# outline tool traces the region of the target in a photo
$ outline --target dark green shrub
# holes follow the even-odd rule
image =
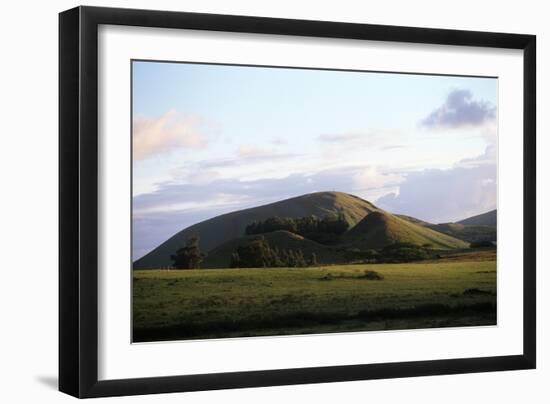
[[[494,247],[494,243],[491,241],[487,240],[484,240],[480,241],[474,241],[470,243],[470,247],[473,248],[479,248]]]
[[[379,250],[376,259],[379,262],[395,263],[415,261],[428,259],[433,257],[432,256],[429,251],[424,248],[412,243],[405,242],[395,243],[386,246]]]
[[[238,246],[236,251],[232,253],[230,267],[235,268],[287,267],[307,267],[308,263],[305,258],[301,249],[295,250],[284,250],[280,251],[277,247],[272,249],[265,237],[261,236],[250,241],[246,244]]]
[[[174,263],[173,267],[177,269],[195,269],[200,268],[200,264],[203,260],[206,255],[201,253],[199,245],[200,240],[198,236],[193,236],[187,240],[185,246],[178,249],[174,255],[170,256]]]
[[[371,270],[366,270],[365,269],[364,274],[361,278],[369,280],[383,280],[384,278],[382,275],[375,271]]]
[[[298,234],[304,237],[323,244],[331,244],[337,242],[340,236],[350,227],[344,215],[337,216],[329,216],[322,218],[318,218],[313,216],[297,218],[286,218],[272,217],[268,218],[263,221],[257,221],[250,224],[245,228],[245,235],[252,235],[284,230]]]

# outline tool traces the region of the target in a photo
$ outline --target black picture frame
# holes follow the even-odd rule
[[[78,7],[59,14],[59,234],[59,390],[79,398],[284,385],[495,371],[536,368],[536,155],[536,36],[529,35],[464,31],[256,17],[109,8]],[[383,41],[516,49],[523,50],[524,69],[523,92],[524,189],[523,270],[523,354],[517,355],[474,358],[271,370],[98,381],[98,372],[98,72],[98,28],[100,24],[284,35]]]

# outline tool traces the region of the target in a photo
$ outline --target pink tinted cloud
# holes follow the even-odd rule
[[[133,158],[136,160],[142,160],[153,155],[165,152],[175,148],[189,148],[198,149],[206,147],[207,143],[207,138],[200,128],[202,123],[200,118],[194,115],[186,114],[171,110],[162,115],[155,117],[149,117],[141,115],[134,116],[133,125]]]

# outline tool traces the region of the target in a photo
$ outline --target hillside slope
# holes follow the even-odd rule
[[[296,251],[301,250],[307,260],[313,252],[316,256],[316,261],[320,264],[333,264],[344,263],[353,258],[351,254],[338,247],[328,246],[320,244],[296,234],[286,231],[275,231],[258,235],[254,235],[233,239],[224,243],[211,251],[200,266],[203,268],[229,268],[230,266],[232,253],[236,251],[239,246],[245,245],[252,240],[262,237],[268,242],[271,247],[281,250],[291,250]]]
[[[497,209],[478,215],[470,217],[461,221],[457,222],[458,224],[469,225],[477,225],[490,226],[497,227]]]
[[[435,224],[423,221],[413,217],[404,215],[394,215],[409,222],[429,228],[433,230],[467,242],[486,241],[496,241],[497,237],[496,220],[496,209],[489,212],[454,222]]]
[[[344,236],[345,243],[361,249],[377,249],[396,242],[405,242],[420,245],[428,244],[435,249],[444,249],[467,248],[468,243],[453,237],[433,230],[424,226],[383,211],[377,211],[368,215],[354,227],[347,232]]]
[[[230,240],[242,237],[248,224],[275,216],[296,218],[314,215],[321,218],[330,215],[343,214],[350,226],[355,225],[369,213],[380,210],[369,202],[349,194],[338,192],[320,192],[305,195],[257,207],[229,213],[198,223],[183,230],[176,234],[143,257],[134,262],[133,269],[158,268],[172,265],[170,257],[177,249],[183,245],[188,238],[195,235],[199,236],[201,249],[207,252]]]
[[[426,225],[431,229],[468,242],[485,241],[496,241],[497,236],[496,227],[483,225],[467,225],[459,223],[445,223],[433,225],[434,224]]]

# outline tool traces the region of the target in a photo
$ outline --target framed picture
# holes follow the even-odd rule
[[[418,376],[536,368],[535,156],[536,39],[530,35],[478,32],[191,13],[80,7],[60,13],[60,262],[59,389],[78,398]]]

